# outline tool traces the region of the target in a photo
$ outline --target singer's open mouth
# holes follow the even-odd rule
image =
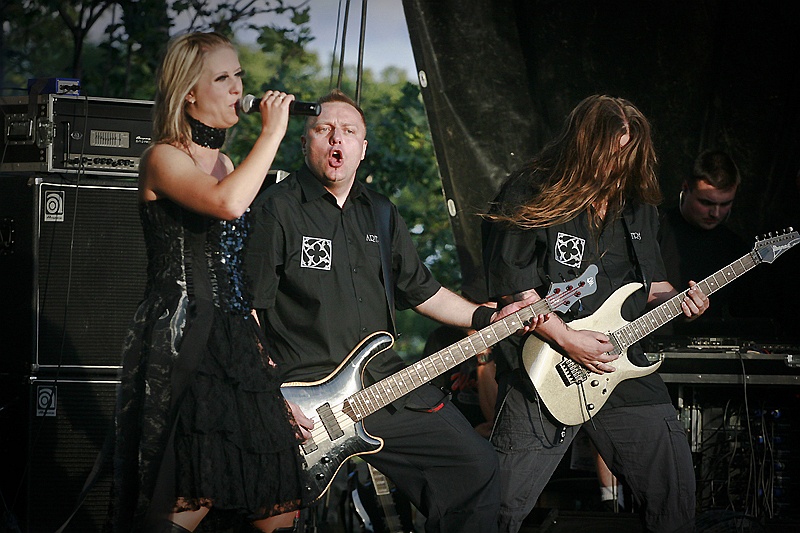
[[[336,167],[343,165],[343,155],[342,151],[338,149],[333,149],[335,150],[331,150],[329,158],[329,165]]]

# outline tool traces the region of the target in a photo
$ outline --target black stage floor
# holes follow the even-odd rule
[[[636,514],[628,512],[617,513],[590,511],[574,511],[555,509],[536,508],[525,521],[520,533],[640,533],[644,531]],[[748,517],[729,511],[722,510],[718,511],[706,511],[699,514],[696,521],[697,528],[696,533],[786,533],[800,531],[800,520],[758,519]]]

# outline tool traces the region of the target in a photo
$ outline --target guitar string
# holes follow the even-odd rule
[[[617,329],[613,334],[621,333],[627,337],[624,348],[620,346],[621,351],[626,349],[635,342],[678,316],[682,313],[680,303],[686,296],[689,290],[685,290],[633,321]],[[719,290],[757,266],[751,255],[747,254],[731,263],[703,280],[697,284],[707,296]],[[717,279],[717,275],[722,275],[724,280],[721,284]],[[671,315],[664,311],[671,307]],[[643,333],[638,332],[636,328],[641,328]],[[715,287],[710,286],[712,280]],[[635,334],[631,335],[632,330]]]
[[[525,311],[536,314],[534,307],[544,301],[550,309],[558,308],[581,291],[585,285],[585,281],[579,281],[573,286],[568,287],[562,292],[549,295],[544,299],[533,303],[504,318],[501,322],[497,322],[469,336],[465,339],[454,344],[461,353],[462,361],[456,361],[452,354],[453,346],[448,347],[400,371],[389,378],[402,374],[407,374],[411,383],[415,381],[411,375],[409,369],[416,371],[419,379],[419,383],[408,389],[405,394],[436,377],[445,371],[457,365],[499,341],[489,342],[485,340],[485,331],[490,328],[498,339],[497,328],[502,325],[511,333],[506,319],[513,316],[521,323],[525,321],[519,315]],[[437,372],[432,378],[427,366],[430,361],[435,369],[436,363],[431,362],[437,357],[441,360],[445,352],[454,359],[451,367],[446,362],[444,370],[436,368]],[[382,381],[354,393],[350,398],[357,400],[356,396],[362,397],[381,390],[379,386]],[[463,349],[466,343],[471,344],[473,353],[467,356]],[[475,347],[475,341],[480,337],[484,347],[479,350]],[[420,366],[425,372],[427,377],[423,378],[419,373]],[[404,380],[401,384],[405,384]]]
[[[504,318],[501,322],[497,322],[438,352],[408,367],[385,379],[391,378],[400,374],[406,374],[413,385],[415,381],[409,369],[417,371],[418,383],[402,394],[405,394],[440,375],[445,371],[465,361],[476,354],[499,342],[499,340],[490,343],[486,342],[484,332],[490,328],[495,334],[495,340],[499,337],[496,332],[497,326],[503,325],[511,333],[508,327],[508,318],[514,316],[521,324],[525,322],[519,315],[525,310],[535,315],[534,307],[543,302],[551,309],[558,308],[578,293],[585,286],[585,282],[581,281],[561,292],[549,295],[545,298],[529,305]],[[451,357],[453,345],[459,348],[463,359],[456,362],[451,366],[445,365],[445,369],[439,370],[432,378],[428,370],[428,363],[437,357],[441,360],[443,353],[447,352]],[[380,381],[354,393],[350,398],[367,396],[380,390],[379,384],[385,380]],[[473,354],[465,355],[463,346],[466,343],[472,344]],[[485,347],[479,350],[475,347],[474,342],[479,336]],[[428,376],[423,378],[419,373],[420,366]],[[373,398],[377,395],[372,394]]]

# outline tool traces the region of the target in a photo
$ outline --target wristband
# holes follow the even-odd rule
[[[473,329],[478,330],[485,328],[491,324],[491,320],[496,311],[496,309],[485,306],[478,306],[473,313],[471,323]]]

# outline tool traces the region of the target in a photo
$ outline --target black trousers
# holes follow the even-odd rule
[[[687,437],[672,404],[645,405],[613,408],[604,407],[588,422],[580,426],[563,426],[556,424],[539,403],[501,378],[499,397],[503,398],[492,441],[499,454],[501,477],[501,504],[499,530],[505,532],[517,532],[533,507],[578,430],[583,427],[612,472],[630,488],[633,499],[642,509],[642,519],[646,532],[686,532],[694,530],[695,501],[695,482],[692,459]]]
[[[497,532],[497,520],[500,503],[500,491],[497,455],[489,442],[478,434],[461,413],[447,398],[441,390],[431,385],[425,385],[410,394],[405,408],[397,409],[391,406],[382,409],[366,418],[364,426],[367,432],[384,440],[384,447],[379,453],[361,456],[394,482],[426,517],[426,531],[446,533],[464,532],[487,533]]]

